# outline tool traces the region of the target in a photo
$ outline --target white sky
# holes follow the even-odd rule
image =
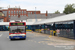
[[[21,9],[34,10],[35,10],[35,6],[36,8],[36,10],[40,10],[42,14],[43,13],[47,13],[46,12],[47,9],[48,13],[53,13],[57,10],[58,10],[62,13],[66,4],[70,4],[75,3],[75,0],[0,0],[0,7],[8,7],[10,4],[10,7],[15,7],[15,6],[19,7],[20,5]]]

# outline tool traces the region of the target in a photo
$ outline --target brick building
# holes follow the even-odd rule
[[[9,22],[19,20],[30,22],[35,22],[37,18],[37,21],[41,21],[43,19],[53,18],[59,16],[64,15],[66,15],[62,13],[60,14],[48,13],[46,10],[46,13],[42,13],[39,11],[29,11],[25,9],[17,8],[7,8],[9,9],[4,9],[0,10],[1,14],[0,12],[1,15],[3,12],[4,16],[0,16],[0,20],[2,21],[3,19],[3,22]],[[19,17],[17,16],[20,15]]]
[[[21,17],[22,16],[28,17],[28,14],[36,14],[34,13],[39,14],[40,14],[40,11],[35,11],[37,12],[33,11],[27,11],[26,9],[16,8],[7,8],[9,9],[4,9],[0,10],[0,13],[1,11],[4,15],[4,18],[3,16],[1,17],[0,15],[0,19],[3,19],[4,22],[9,22],[10,20],[11,15],[13,17],[19,16],[18,15],[19,13]]]

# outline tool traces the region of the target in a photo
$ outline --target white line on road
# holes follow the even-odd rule
[[[35,41],[34,41],[35,43],[37,42]]]
[[[3,34],[0,35],[0,36],[1,37]]]

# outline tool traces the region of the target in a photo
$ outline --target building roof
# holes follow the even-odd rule
[[[73,14],[69,14],[60,16],[53,18],[46,19],[38,22],[35,22],[34,25],[40,24],[44,24],[45,22],[45,24],[50,23],[58,22],[69,21],[75,20],[75,13],[71,13]]]
[[[49,13],[47,18],[53,18],[59,16],[65,15],[67,14],[61,13],[57,14],[53,13]]]
[[[16,16],[12,16],[11,15],[10,20],[26,20],[27,18],[27,16],[19,16],[21,17]]]
[[[17,17],[19,16],[12,16],[11,15],[10,20],[21,20],[19,19],[23,20],[30,19],[36,19],[34,18],[40,19],[44,19],[53,18],[59,16],[64,15],[66,14],[48,14],[48,16],[45,15],[47,14],[28,14],[28,16],[20,16],[20,18]]]
[[[46,18],[45,14],[40,15],[42,14],[28,14],[28,19],[36,19],[34,18],[41,19],[46,19]]]

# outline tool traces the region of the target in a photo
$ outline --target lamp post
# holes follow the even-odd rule
[[[35,8],[35,17],[37,23],[36,11],[36,6]]]

